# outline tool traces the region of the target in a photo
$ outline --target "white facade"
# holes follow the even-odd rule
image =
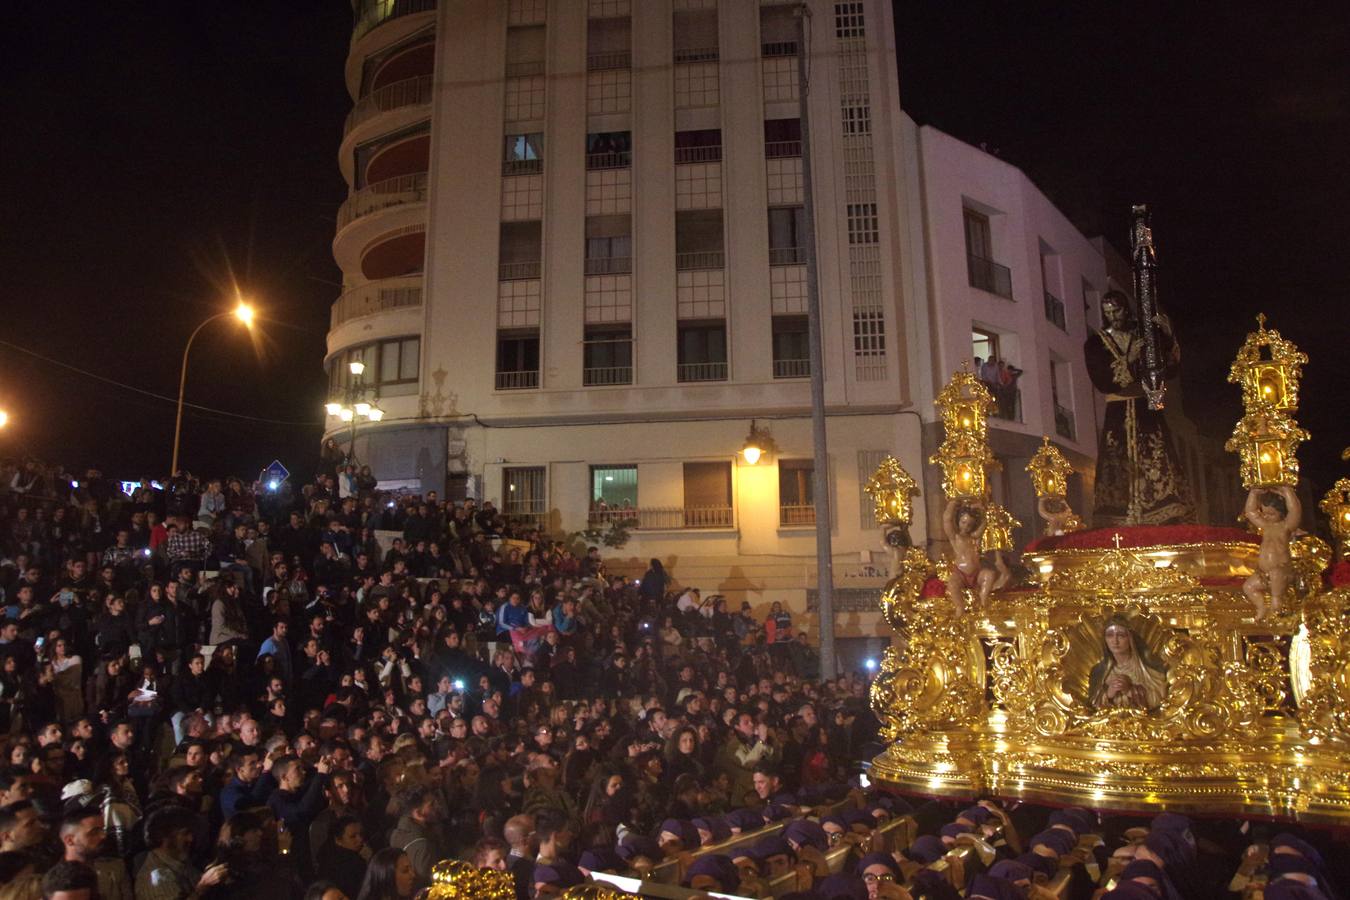
[[[658,555],[682,582],[758,604],[782,598],[809,631],[806,586],[814,581],[815,547],[809,492],[811,449],[802,244],[796,230],[802,196],[795,4],[737,0],[424,0],[367,0],[348,59],[347,82],[356,104],[339,155],[352,189],[333,246],[348,288],[334,308],[327,363],[337,392],[352,354],[363,357],[387,419],[360,427],[355,449],[385,483],[490,499],[512,513],[536,516],[558,534],[630,516],[637,524],[613,565],[639,572]],[[887,452],[917,475],[936,442],[932,399],[947,377],[972,355],[971,327],[998,335],[1003,358],[1022,367],[1020,421],[995,421],[995,449],[1009,461],[1001,497],[1030,525],[1023,455],[1056,429],[1055,395],[1077,426],[1057,442],[1090,470],[1095,430],[1092,393],[1081,363],[1085,311],[1106,284],[1103,258],[1016,169],[929,128],[917,128],[900,110],[890,2],[809,0],[810,116],[837,586],[874,589],[883,583],[885,560],[861,485]],[[972,286],[962,215],[968,207],[989,216],[994,257],[1011,271],[1011,300]],[[870,637],[881,627],[873,595],[853,605],[842,594],[839,634]],[[773,435],[774,453],[754,467],[737,458],[753,422]],[[1063,300],[1064,328],[1046,320],[1046,290]],[[927,541],[930,510],[915,523],[914,540]],[[346,443],[351,427],[331,419],[329,433]],[[597,515],[602,496],[611,510],[630,503],[634,513]],[[1050,360],[1063,382],[1051,391]],[[1053,263],[1041,284],[1041,255]]]

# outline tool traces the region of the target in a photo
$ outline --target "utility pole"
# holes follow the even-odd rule
[[[813,448],[813,498],[816,528],[818,625],[820,636],[820,662],[822,678],[833,678],[836,674],[834,622],[830,486],[825,405],[821,317],[816,252],[809,103],[809,75],[808,42],[810,9],[804,1],[796,8],[797,46],[803,198],[802,242],[805,249]]]

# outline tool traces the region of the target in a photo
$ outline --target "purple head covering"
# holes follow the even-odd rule
[[[1291,879],[1281,879],[1265,885],[1264,894],[1265,900],[1328,900],[1328,896],[1316,888]]]
[[[729,857],[721,854],[711,854],[697,857],[691,865],[686,874],[684,885],[688,887],[694,876],[703,875],[716,879],[722,891],[734,891],[739,887],[740,883],[739,871]]]
[[[868,891],[864,883],[856,876],[844,874],[832,874],[820,882],[815,891],[825,900],[867,900]]]
[[[971,833],[971,828],[957,823],[951,823],[941,827],[939,834],[942,837],[949,837],[954,838],[961,835]]]
[[[1141,859],[1135,859],[1128,863],[1121,872],[1119,880],[1123,881],[1138,877],[1144,877],[1156,880],[1161,884],[1164,880],[1165,876],[1161,868],[1151,860]]]
[[[823,828],[819,823],[806,819],[799,819],[788,824],[782,835],[789,841],[801,846],[811,846],[823,851],[828,848],[828,837]]]
[[[980,806],[973,806],[963,810],[958,814],[958,818],[963,818],[972,822],[977,826],[985,823],[993,814],[987,809]]]
[[[1026,894],[1024,890],[1009,881],[984,874],[977,874],[971,881],[965,896],[969,898],[985,898],[985,900],[1025,900]]]
[[[1284,874],[1301,874],[1311,876],[1315,878],[1320,875],[1320,870],[1310,859],[1294,854],[1271,854],[1266,869],[1272,880]]]
[[[798,857],[796,852],[782,835],[771,835],[760,840],[754,845],[753,856],[758,860],[763,861],[774,855],[786,855],[794,860]]]
[[[1323,859],[1319,851],[1308,842],[1294,835],[1287,833],[1282,833],[1276,835],[1271,841],[1272,850],[1282,847],[1286,847],[1294,851],[1299,855],[1311,861],[1320,869],[1323,865]]]
[[[1153,819],[1150,827],[1150,831],[1164,831],[1185,832],[1190,830],[1192,825],[1191,820],[1186,816],[1176,813],[1163,812]]]
[[[906,857],[912,861],[927,865],[935,862],[946,854],[947,849],[939,837],[932,835],[925,835],[917,838],[909,848],[904,853]]]
[[[1016,860],[1032,869],[1035,873],[1050,877],[1054,876],[1059,868],[1057,860],[1028,851],[1017,857]]]
[[[656,841],[643,835],[627,834],[617,846],[616,851],[625,862],[629,862],[638,857],[645,857],[654,861],[658,861],[662,858],[662,854]]]
[[[730,828],[738,828],[743,831],[754,830],[763,827],[763,817],[756,811],[748,809],[738,809],[726,814],[725,819]]]
[[[1033,836],[1028,843],[1028,846],[1044,845],[1054,850],[1057,854],[1062,855],[1072,852],[1077,845],[1077,840],[1073,833],[1061,829],[1049,829]]]
[[[578,868],[560,860],[549,864],[539,864],[534,867],[533,882],[550,884],[565,888],[582,884],[586,880]]]
[[[1152,829],[1144,840],[1144,847],[1164,861],[1164,867],[1169,870],[1188,866],[1194,863],[1196,855],[1194,847],[1187,838],[1186,832]]]
[[[660,833],[670,833],[677,836],[685,848],[691,850],[700,846],[700,840],[697,830],[690,821],[674,819],[667,819],[660,825]]]
[[[1148,887],[1139,882],[1129,881],[1124,881],[1119,883],[1117,887],[1103,895],[1101,900],[1158,900],[1158,895]]]
[[[862,876],[867,868],[876,865],[883,865],[890,870],[897,880],[903,877],[899,864],[890,854],[882,852],[873,852],[865,855],[856,863],[855,871],[858,876]]]
[[[579,867],[588,871],[612,871],[623,870],[627,868],[623,860],[615,850],[607,847],[596,847],[585,851],[580,855]]]
[[[1014,860],[1006,859],[995,862],[987,873],[991,876],[1014,882],[1033,879],[1034,871],[1024,863]]]

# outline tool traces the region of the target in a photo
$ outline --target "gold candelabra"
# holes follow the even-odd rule
[[[929,462],[940,466],[943,472],[942,489],[949,499],[984,499],[988,493],[987,468],[996,463],[987,443],[987,419],[995,404],[994,397],[964,364],[938,395],[935,403],[944,423],[944,440]]]
[[[909,525],[912,520],[912,498],[918,494],[917,482],[894,457],[888,455],[884,458],[865,485],[864,490],[873,499],[875,520],[879,525],[898,524]]]
[[[1258,331],[1250,332],[1231,367],[1227,381],[1241,385],[1244,413],[1224,448],[1239,455],[1242,481],[1245,488],[1297,485],[1299,469],[1295,453],[1297,445],[1310,437],[1292,417],[1297,408],[1301,367],[1308,362],[1306,355],[1276,331],[1265,329],[1266,318],[1262,313],[1258,318]]]
[[[1342,478],[1337,480],[1319,503],[1319,508],[1328,516],[1330,529],[1336,540],[1338,552],[1342,559],[1350,559],[1350,478]]]

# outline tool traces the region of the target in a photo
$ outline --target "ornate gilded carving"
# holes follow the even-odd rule
[[[1199,583],[1195,578],[1172,565],[1161,567],[1138,556],[1133,552],[1117,548],[1111,550],[1101,551],[1092,567],[1078,567],[1050,574],[1048,589],[1059,591],[1087,592],[1093,594],[1118,595],[1140,591],[1190,589],[1198,587]]]
[[[977,499],[987,496],[987,468],[996,463],[987,443],[987,417],[996,406],[992,394],[964,365],[937,396],[935,404],[943,419],[945,439],[929,462],[940,466],[943,472],[942,489],[947,497],[953,499]]]
[[[1225,445],[1225,449],[1239,454],[1242,481],[1245,488],[1280,485],[1297,486],[1298,480],[1297,445],[1309,437],[1308,433],[1297,425],[1292,416],[1297,409],[1301,368],[1308,358],[1276,331],[1265,329],[1265,316],[1258,317],[1258,331],[1249,333],[1232,365],[1227,381],[1241,385],[1245,413]]]
[[[875,521],[880,525],[895,523],[909,525],[912,520],[912,498],[919,494],[917,482],[894,457],[888,455],[882,461],[863,488],[873,499]]]
[[[1022,523],[1015,519],[1009,511],[1001,505],[990,503],[986,510],[986,526],[981,538],[981,552],[1000,551],[1010,551],[1014,548],[1013,530],[1020,527]]]
[[[425,900],[513,900],[516,895],[514,879],[510,872],[475,867],[461,860],[442,860],[432,867],[432,885],[427,889]]]
[[[604,885],[596,884],[586,884],[572,887],[563,892],[561,900],[641,900],[640,896],[621,891]]]
[[[1344,558],[1350,558],[1350,478],[1342,478],[1337,480],[1319,503],[1319,508],[1328,516],[1330,529],[1337,542],[1337,552]],[[1350,454],[1349,447],[1346,454]]]

